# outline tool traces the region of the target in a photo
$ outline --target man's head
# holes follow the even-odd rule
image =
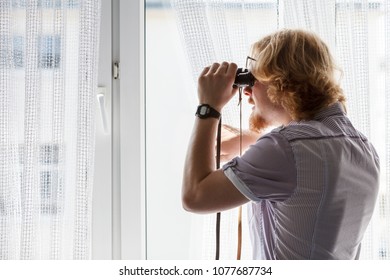
[[[334,75],[336,68],[335,64],[327,46],[319,37],[312,33],[301,30],[282,30],[269,35],[255,43],[252,47],[251,56],[255,60],[251,62],[251,71],[258,81],[268,86],[267,93],[271,103],[282,106],[293,120],[308,120],[313,118],[316,113],[334,103],[338,101],[344,104],[345,98],[341,89],[335,80]]]

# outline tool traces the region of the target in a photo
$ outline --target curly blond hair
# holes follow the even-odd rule
[[[315,34],[302,30],[284,29],[267,36],[255,43],[252,47],[251,55],[255,60],[252,64],[251,71],[256,79],[269,86],[267,93],[271,101],[275,104],[280,104],[291,116],[295,120],[311,120],[321,110],[338,101],[342,103],[345,110],[345,97],[342,90],[334,78],[335,70],[339,70],[335,64],[328,48],[324,42]]]

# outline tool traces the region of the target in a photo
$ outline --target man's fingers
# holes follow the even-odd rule
[[[210,66],[208,66],[204,68],[200,75],[201,76],[203,76],[213,74],[216,72],[220,65],[219,63],[214,63]]]
[[[218,63],[213,63],[210,68],[208,73],[206,74],[214,74],[220,66],[220,64]]]
[[[237,70],[237,65],[234,63],[229,63],[225,61],[220,64],[218,63],[213,63],[211,66],[205,67],[201,73],[201,76],[208,75],[220,74],[235,75]]]
[[[215,73],[216,74],[220,74],[218,73],[225,74],[229,66],[229,63],[225,61],[226,62],[222,62],[221,64]]]
[[[200,75],[200,76],[204,76],[205,75],[209,72],[210,68],[210,66],[208,66],[204,68]]]
[[[235,76],[237,71],[238,66],[234,63],[230,63],[227,69],[227,73],[226,71],[227,75],[231,76],[230,75],[234,76],[233,75]]]

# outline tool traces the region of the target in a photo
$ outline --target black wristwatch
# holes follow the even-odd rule
[[[218,119],[220,118],[221,114],[216,110],[209,105],[207,104],[202,104],[198,106],[198,107],[195,115],[202,119],[205,119],[211,117]]]

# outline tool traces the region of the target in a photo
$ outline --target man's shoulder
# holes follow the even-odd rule
[[[324,131],[324,127],[320,123],[316,121],[302,121],[298,122],[292,122],[285,126],[281,126],[271,131],[271,134],[277,135],[278,134],[282,136],[288,140],[288,141],[292,141],[298,139],[306,139],[319,137],[324,135],[328,133],[328,131]]]
[[[334,116],[319,120],[313,120],[294,122],[289,123],[288,125],[279,127],[271,131],[271,134],[279,134],[286,138],[288,142],[299,140],[324,139],[329,138],[340,137],[344,137],[361,138],[362,140],[366,140],[365,136],[353,127],[353,126],[347,117],[343,116]]]

